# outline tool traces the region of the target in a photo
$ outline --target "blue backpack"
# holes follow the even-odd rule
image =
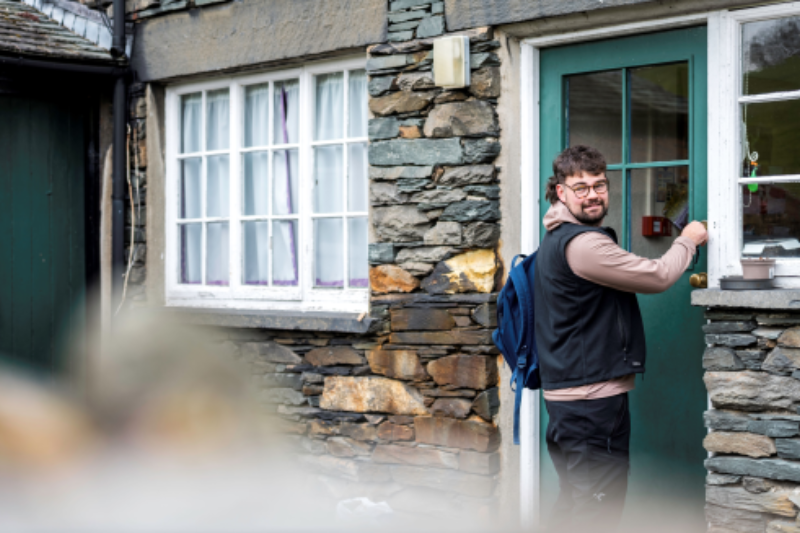
[[[534,389],[541,388],[538,351],[536,347],[534,325],[534,278],[536,253],[529,256],[518,255],[512,260],[509,276],[497,299],[497,327],[492,336],[493,342],[501,352],[506,362],[513,370],[511,381],[511,387],[515,394],[513,440],[515,445],[519,445],[519,420],[523,388]],[[519,257],[524,258],[520,263],[516,264]]]

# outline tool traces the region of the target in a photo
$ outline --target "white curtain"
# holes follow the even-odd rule
[[[228,217],[229,213],[229,155],[220,155],[218,156],[208,156],[207,162],[206,213],[208,217]]]
[[[269,122],[269,84],[261,84],[263,85],[248,86],[245,90],[245,147],[266,146],[269,142],[267,125]]]
[[[229,146],[229,129],[230,125],[229,110],[229,92],[227,88],[222,90],[211,91],[206,94],[206,105],[207,109],[206,120],[206,136],[207,142],[206,151],[227,149]]]
[[[348,218],[348,267],[349,285],[352,287],[368,287],[368,259],[367,255],[368,247],[367,217]]]
[[[247,221],[243,223],[244,257],[244,278],[243,283],[250,285],[269,285],[269,259],[269,221]]]
[[[193,153],[201,150],[201,121],[202,99],[201,93],[188,94],[181,97],[181,125],[182,129],[181,142],[181,153]]]
[[[359,70],[349,72],[348,95],[348,108],[349,112],[348,129],[348,137],[367,137],[368,116],[367,112],[368,108],[367,93],[367,78],[365,70]]]
[[[207,234],[206,267],[206,284],[211,285],[228,285],[229,275],[229,226],[227,222],[222,223],[219,222],[215,223],[208,223],[206,228]]]
[[[299,139],[299,80],[289,80],[282,82],[278,82],[274,84],[273,129],[273,144],[277,144],[297,143]]]
[[[201,280],[202,234],[202,224],[188,224],[180,226],[181,248],[181,282],[188,284],[199,284],[203,281]]]
[[[342,218],[316,218],[314,222],[314,235],[315,257],[314,265],[316,286],[323,287],[342,287],[344,278],[343,265],[343,255],[344,247]]]
[[[342,72],[316,76],[315,99],[315,140],[329,140],[342,138],[344,133],[343,114],[344,103],[343,86],[344,76]]]
[[[298,183],[299,175],[297,150],[277,150],[272,153],[272,171],[270,188],[269,161],[269,151],[244,154],[244,215],[276,216],[297,214],[298,208]],[[298,143],[299,84],[298,79],[274,83],[271,111],[273,120],[272,145]],[[272,281],[274,285],[293,286],[298,284],[297,225],[295,221],[278,220],[272,223]],[[266,221],[250,221],[244,223],[244,284],[268,285],[270,278],[270,223]],[[245,121],[248,146],[267,145],[270,125],[268,85],[250,87],[246,90]]]
[[[201,174],[202,162],[201,158],[192,158],[181,161],[182,172],[181,173],[181,208],[180,217],[186,219],[198,218],[202,217],[201,199]]]
[[[366,143],[353,144],[348,146],[348,206],[347,208],[349,212],[365,212],[368,210],[367,203],[368,179],[368,170],[367,147]]]

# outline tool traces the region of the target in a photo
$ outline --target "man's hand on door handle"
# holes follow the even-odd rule
[[[708,239],[708,233],[703,223],[698,221],[692,221],[682,230],[681,235],[690,239],[699,247],[707,243]]]

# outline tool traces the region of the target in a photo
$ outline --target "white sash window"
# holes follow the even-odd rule
[[[309,66],[297,69],[170,87],[167,92],[167,228],[166,277],[168,305],[217,308],[364,311],[368,304],[367,80],[363,59]]]

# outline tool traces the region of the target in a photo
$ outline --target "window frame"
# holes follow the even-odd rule
[[[366,61],[362,56],[307,64],[294,68],[232,76],[197,82],[178,83],[167,87],[165,98],[165,251],[164,253],[166,306],[255,310],[275,310],[365,312],[369,305],[369,287],[348,287],[347,219],[356,216],[370,218],[368,201],[364,212],[338,213],[344,222],[343,234],[345,288],[314,287],[313,212],[314,170],[313,135],[315,124],[314,75],[366,69]],[[202,91],[203,157],[207,155],[205,148],[206,92],[229,88],[229,217],[229,286],[202,285],[180,284],[180,265],[179,204],[181,196],[181,176],[180,161],[187,156],[180,153],[181,129],[181,96]],[[296,218],[298,225],[297,255],[299,278],[297,287],[246,285],[242,283],[244,255],[242,221],[253,217],[243,215],[243,153],[274,150],[298,148],[298,214],[285,216],[272,214],[261,217],[265,220]],[[245,86],[284,81],[295,78],[299,81],[298,118],[299,140],[297,144],[244,147]],[[368,143],[368,136],[350,138],[348,127],[349,88],[346,73],[344,91],[343,138],[322,143],[345,145],[356,143]],[[347,198],[347,153],[343,157],[343,198]],[[202,246],[203,273],[205,268],[207,245],[204,239]],[[273,128],[273,100],[270,99],[269,129]],[[202,189],[206,187],[206,163],[202,167]],[[206,206],[203,194],[204,219]]]
[[[719,287],[722,276],[743,275],[740,261],[743,241],[742,230],[741,188],[743,184],[756,182],[762,184],[800,182],[800,175],[747,178],[741,176],[741,158],[743,154],[741,143],[741,104],[792,99],[800,99],[800,91],[748,96],[742,95],[742,27],[746,23],[800,15],[800,1],[783,4],[732,11],[715,12],[709,17],[708,46],[709,69],[708,76],[708,218],[710,231],[709,252],[709,287]],[[777,258],[775,269],[775,286],[781,288],[800,288],[800,258]]]

